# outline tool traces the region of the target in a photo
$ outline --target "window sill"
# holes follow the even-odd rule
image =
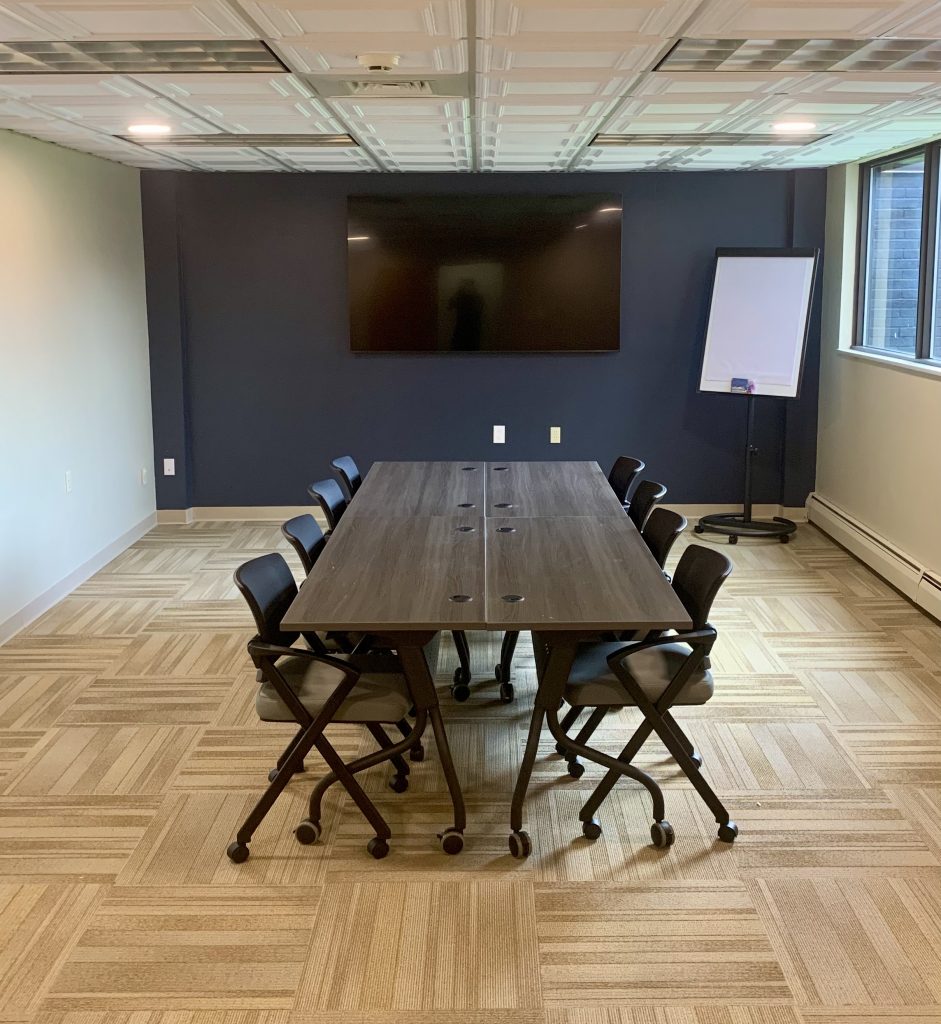
[[[918,360],[901,356],[886,355],[865,349],[855,347],[838,349],[839,354],[879,364],[892,369],[911,374],[936,378],[941,378],[941,361],[933,360]]]

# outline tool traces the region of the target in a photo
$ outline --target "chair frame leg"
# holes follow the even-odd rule
[[[466,679],[469,681],[471,677],[470,664],[470,649],[465,631],[455,630],[451,633],[461,669]]]
[[[558,633],[550,637],[540,634],[533,636],[534,648],[546,644],[546,657],[536,659],[542,668],[536,699],[525,750],[511,804],[511,828],[514,833],[520,833],[523,826],[523,805],[536,758],[543,721],[547,722],[554,738],[575,756],[581,756],[642,784],[651,796],[653,817],[656,822],[664,821],[665,805],[662,790],[651,776],[632,765],[623,763],[602,751],[580,744],[564,733],[558,715],[558,711],[581,636],[577,634]]]
[[[403,739],[396,743],[389,742],[389,746],[383,747],[344,765],[345,770],[351,777],[367,769],[400,755],[411,748],[421,736],[427,724],[427,714],[420,710],[416,716],[414,727]],[[331,764],[331,771],[319,779],[309,796],[309,817],[311,821],[320,822],[322,815],[322,805],[324,797],[331,786],[338,781],[343,781]],[[387,832],[382,838],[389,838],[391,833]],[[356,787],[362,792],[357,782]]]
[[[399,775],[406,776],[410,775],[410,766],[399,753],[389,753],[394,744],[380,724],[367,722],[366,727],[381,749],[387,752],[389,760],[395,768]]]
[[[658,699],[652,702],[644,692],[626,673],[618,672],[618,678],[645,718],[619,756],[631,762],[652,732],[656,732],[669,752],[713,814],[718,825],[727,825],[731,819],[728,811],[705,779],[692,757],[695,747],[671,714],[671,708],[692,672],[699,668],[707,652],[700,650],[690,656]],[[579,813],[582,820],[589,820],[616,783],[617,775],[608,772]]]
[[[512,662],[519,637],[519,631],[508,631],[504,633],[502,640],[499,665],[499,681],[504,682],[510,682],[511,676]]]

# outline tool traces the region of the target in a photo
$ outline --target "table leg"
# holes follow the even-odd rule
[[[426,712],[431,722],[442,768],[448,787],[454,814],[454,823],[438,835],[442,848],[446,853],[458,853],[463,846],[463,832],[466,826],[466,813],[461,787],[453,762],[433,679],[422,644],[414,638],[402,637],[396,644],[399,656],[417,712]]]
[[[523,807],[537,754],[539,741],[544,721],[549,713],[557,713],[577,648],[577,638],[555,633],[539,683],[527,741],[511,804],[509,848],[514,857],[521,858],[529,855],[532,849],[530,835],[524,830]],[[545,643],[545,637],[534,632],[533,645]]]

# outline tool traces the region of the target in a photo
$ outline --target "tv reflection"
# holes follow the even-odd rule
[[[438,347],[445,350],[470,352],[491,349],[495,346],[494,330],[497,323],[503,287],[504,266],[497,262],[480,262],[444,265],[438,268]]]
[[[455,351],[472,351],[481,349],[484,306],[485,302],[484,297],[473,278],[465,277],[448,301],[448,308],[453,314],[453,327],[451,335],[450,348]]]

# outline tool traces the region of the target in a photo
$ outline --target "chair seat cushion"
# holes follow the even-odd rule
[[[607,659],[614,652],[625,648],[622,642],[583,644],[579,646],[565,692],[565,699],[571,706],[582,707],[629,706],[634,704],[625,688],[608,666]],[[651,701],[659,699],[692,650],[686,643],[667,644],[642,651],[625,659],[622,664],[632,678]],[[714,687],[712,672],[701,668],[691,674],[673,704],[684,705],[704,704],[712,697]]]
[[[353,723],[396,723],[406,717],[412,703],[404,675],[396,672],[385,672],[378,674],[363,674],[334,716],[333,721]],[[277,667],[310,714],[315,718],[343,678],[342,674],[331,666],[304,657],[282,657],[277,662]],[[265,679],[256,694],[256,712],[263,721],[295,722],[295,717],[281,699],[273,685]]]

